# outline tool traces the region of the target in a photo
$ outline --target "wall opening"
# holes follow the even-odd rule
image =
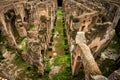
[[[120,18],[118,22],[118,23],[115,29],[116,34],[119,38],[120,36]]]
[[[58,7],[62,7],[62,4],[63,0],[57,0],[58,4]]]

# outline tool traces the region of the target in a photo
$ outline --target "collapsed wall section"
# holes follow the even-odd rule
[[[77,44],[85,44],[89,47],[90,51],[90,53],[88,49],[89,56],[94,56],[94,58],[95,58],[100,55],[100,53],[110,42],[114,35],[114,27],[116,27],[115,23],[114,25],[114,21],[115,19],[117,22],[118,20],[116,16],[118,15],[118,13],[119,7],[113,4],[111,4],[108,2],[104,1],[104,3],[101,3],[100,0],[95,0],[97,1],[91,0],[64,0],[63,3],[64,3],[63,6],[65,14],[64,16],[65,20],[66,32],[68,40],[68,43],[70,47],[71,59],[72,73],[73,75],[77,75],[79,71],[82,66],[83,65],[85,73],[85,79],[88,80],[90,79],[90,75],[92,75],[92,73],[93,72],[89,73],[90,71],[87,67],[89,66],[90,69],[98,71],[99,72],[95,75],[101,75],[98,68],[94,69],[88,65],[90,64],[92,65],[93,63],[89,61],[95,61],[93,60],[95,59],[88,57],[86,59],[87,53],[86,55],[84,54],[83,56],[84,50],[83,52],[77,47],[81,47],[81,46]],[[105,6],[106,3],[110,5],[110,7]],[[115,9],[113,8],[117,8],[116,9],[114,13],[111,12]],[[94,66],[98,63],[94,62],[95,65],[93,65]],[[111,20],[111,15],[112,17],[113,20]],[[88,60],[88,64],[87,62],[87,59]],[[104,78],[105,80],[107,79],[105,78]],[[93,73],[94,74],[95,71]],[[95,80],[97,80],[96,78]],[[93,55],[90,55],[91,54]],[[85,64],[87,65],[84,65]],[[89,58],[89,60],[88,59]]]
[[[13,0],[9,1],[5,4],[4,0],[3,3],[4,3],[0,8],[0,30],[2,34],[5,38],[6,42],[7,40],[7,45],[11,47],[12,49],[17,51],[17,55],[18,53],[24,60],[25,61],[36,67],[37,67],[38,71],[39,74],[42,75],[44,74],[44,70],[45,66],[44,67],[45,58],[44,60],[48,47],[49,49],[50,38],[51,40],[52,35],[51,33],[53,28],[56,14],[57,5],[57,1],[55,0],[44,0],[46,1],[34,0],[29,1],[27,0],[19,0],[21,1],[16,0]],[[7,77],[9,80],[9,75]],[[2,54],[4,54],[3,52]]]

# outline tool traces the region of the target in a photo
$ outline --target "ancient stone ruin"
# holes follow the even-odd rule
[[[87,80],[91,80],[90,77],[95,78],[92,76],[96,76],[101,75],[101,71],[99,69],[95,60],[100,54],[100,53],[109,43],[113,37],[115,33],[114,29],[116,26],[120,18],[120,13],[119,15],[120,9],[119,5],[113,3],[105,2],[99,0],[93,1],[95,0],[88,0],[90,1],[84,0],[64,0],[64,2],[65,20],[67,33],[68,43],[70,46],[72,58],[71,57],[72,65],[72,74],[74,75],[78,74],[79,71],[82,66],[84,67],[85,75],[85,79]],[[102,80],[104,79],[99,79]],[[96,78],[95,80],[97,80]]]
[[[80,69],[84,70],[84,79],[87,80],[120,80],[120,55],[116,60],[116,65],[119,67],[108,76],[104,76],[102,71],[100,70],[99,65],[96,60],[100,57],[102,53],[101,52],[105,50],[109,45],[116,34],[119,38],[120,36],[120,1],[105,0],[1,0],[0,3],[0,54],[4,57],[0,58],[0,80],[35,80],[37,79],[31,78],[26,77],[28,76],[23,76],[24,69],[23,69],[14,63],[16,54],[17,55],[19,55],[24,62],[32,66],[36,69],[36,72],[40,77],[45,75],[46,62],[46,58],[48,54],[48,52],[51,47],[54,38],[52,34],[53,34],[55,24],[59,18],[55,16],[57,16],[57,8],[62,7],[64,15],[63,16],[64,23],[65,27],[65,34],[67,37],[67,42],[69,47],[68,51],[71,56],[69,61],[71,62],[71,72],[72,72],[71,76],[82,76],[80,75],[79,75]],[[58,38],[59,38],[60,34],[61,33],[57,33]],[[82,77],[81,79],[77,79],[79,80],[83,80]],[[37,80],[42,80],[43,79],[39,79]]]
[[[56,1],[52,0],[40,1],[35,0],[37,1],[19,0],[21,1],[15,0],[9,0],[7,1],[0,1],[1,6],[0,9],[0,23],[1,33],[5,38],[7,42],[8,46],[9,46],[17,50],[19,55],[21,55],[21,56],[24,60],[32,65],[36,66],[38,69],[38,73],[42,75],[44,72],[44,55],[46,54],[46,50],[48,49],[51,37],[51,31],[52,31],[55,19],[56,11],[57,8]],[[24,43],[22,44],[24,45],[18,44],[22,42],[20,41],[25,41],[25,43]],[[12,80],[14,79],[9,78]],[[16,34],[18,35],[15,35]]]

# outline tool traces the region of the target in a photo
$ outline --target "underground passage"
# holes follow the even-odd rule
[[[62,7],[63,0],[57,0],[58,7]]]
[[[120,0],[1,0],[0,3],[0,80],[120,80],[120,22]]]

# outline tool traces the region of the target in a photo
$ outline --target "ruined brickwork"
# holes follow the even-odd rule
[[[30,14],[31,22],[30,20],[30,25],[34,25],[33,28],[28,30],[27,42],[26,47],[27,45],[28,54],[29,52],[28,57],[29,57],[28,60],[31,64],[37,66],[39,70],[39,73],[43,72],[42,73],[43,75],[44,71],[44,67],[45,69],[44,62],[44,56],[49,46],[50,40],[52,36],[51,37],[51,33],[52,31],[55,18],[55,14],[56,8],[55,3],[52,1],[44,1],[46,2],[42,3],[41,2],[36,4],[36,5],[32,7],[34,8],[30,10],[31,13]]]
[[[119,13],[120,13],[119,9],[120,9],[119,5],[117,5],[113,3],[105,2],[107,1],[93,0],[64,0],[63,5],[65,14],[64,16],[65,20],[66,32],[68,40],[68,43],[70,47],[71,58],[72,68],[72,73],[73,75],[77,75],[83,63],[83,65],[85,73],[85,80],[91,80],[91,76],[101,75],[101,73],[94,59],[95,58],[100,55],[100,53],[109,43],[113,37],[115,32],[114,29],[116,26],[120,17]],[[101,76],[101,77],[102,78],[98,77],[95,79],[93,80],[97,80],[97,78],[99,78],[101,80],[106,80],[106,78]],[[92,79],[94,78],[96,77],[92,77]],[[87,51],[84,51],[85,50]]]
[[[42,75],[44,74],[44,67],[45,69],[44,62],[45,62],[44,59],[46,52],[49,47],[50,40],[52,36],[51,35],[51,34],[54,24],[56,13],[57,5],[56,0],[10,0],[6,1],[0,1],[0,27],[1,33],[5,38],[7,42],[8,46],[9,46],[15,50],[16,48],[17,54],[21,55],[21,56],[25,61],[38,68],[38,73]],[[15,76],[14,78],[9,78],[10,75],[8,73],[8,76],[4,76],[11,80],[14,80]],[[10,64],[7,64],[3,66],[6,66]],[[5,75],[4,73],[0,73],[1,74]],[[24,41],[24,43],[21,42]]]
[[[0,0],[0,35],[4,36],[4,41],[0,43],[0,53],[2,53],[4,58],[5,58],[0,64],[0,80],[2,79],[4,80],[8,79],[9,80],[14,80],[19,79],[22,77],[20,75],[22,70],[17,68],[17,66],[12,63],[12,60],[15,55],[14,54],[19,54],[22,58],[24,61],[37,68],[37,72],[40,76],[44,75],[45,63],[45,56],[47,51],[50,46],[51,41],[52,37],[52,32],[56,17],[57,4],[57,0]],[[107,78],[103,76],[101,71],[98,66],[98,65],[95,60],[101,53],[102,50],[106,48],[115,34],[115,29],[118,36],[120,36],[120,3],[116,3],[116,2],[111,0],[107,1],[103,0],[63,0],[63,6],[65,25],[70,54],[71,56],[71,61],[72,75],[74,76],[79,74],[80,68],[84,69],[85,76],[85,80],[115,80],[115,79],[119,80],[120,78],[120,71],[119,69],[115,71]],[[9,47],[15,52],[11,55],[12,52],[9,51],[7,47]],[[120,57],[117,61],[117,65],[118,64],[120,63]],[[30,79],[26,79],[24,80],[28,80]]]

